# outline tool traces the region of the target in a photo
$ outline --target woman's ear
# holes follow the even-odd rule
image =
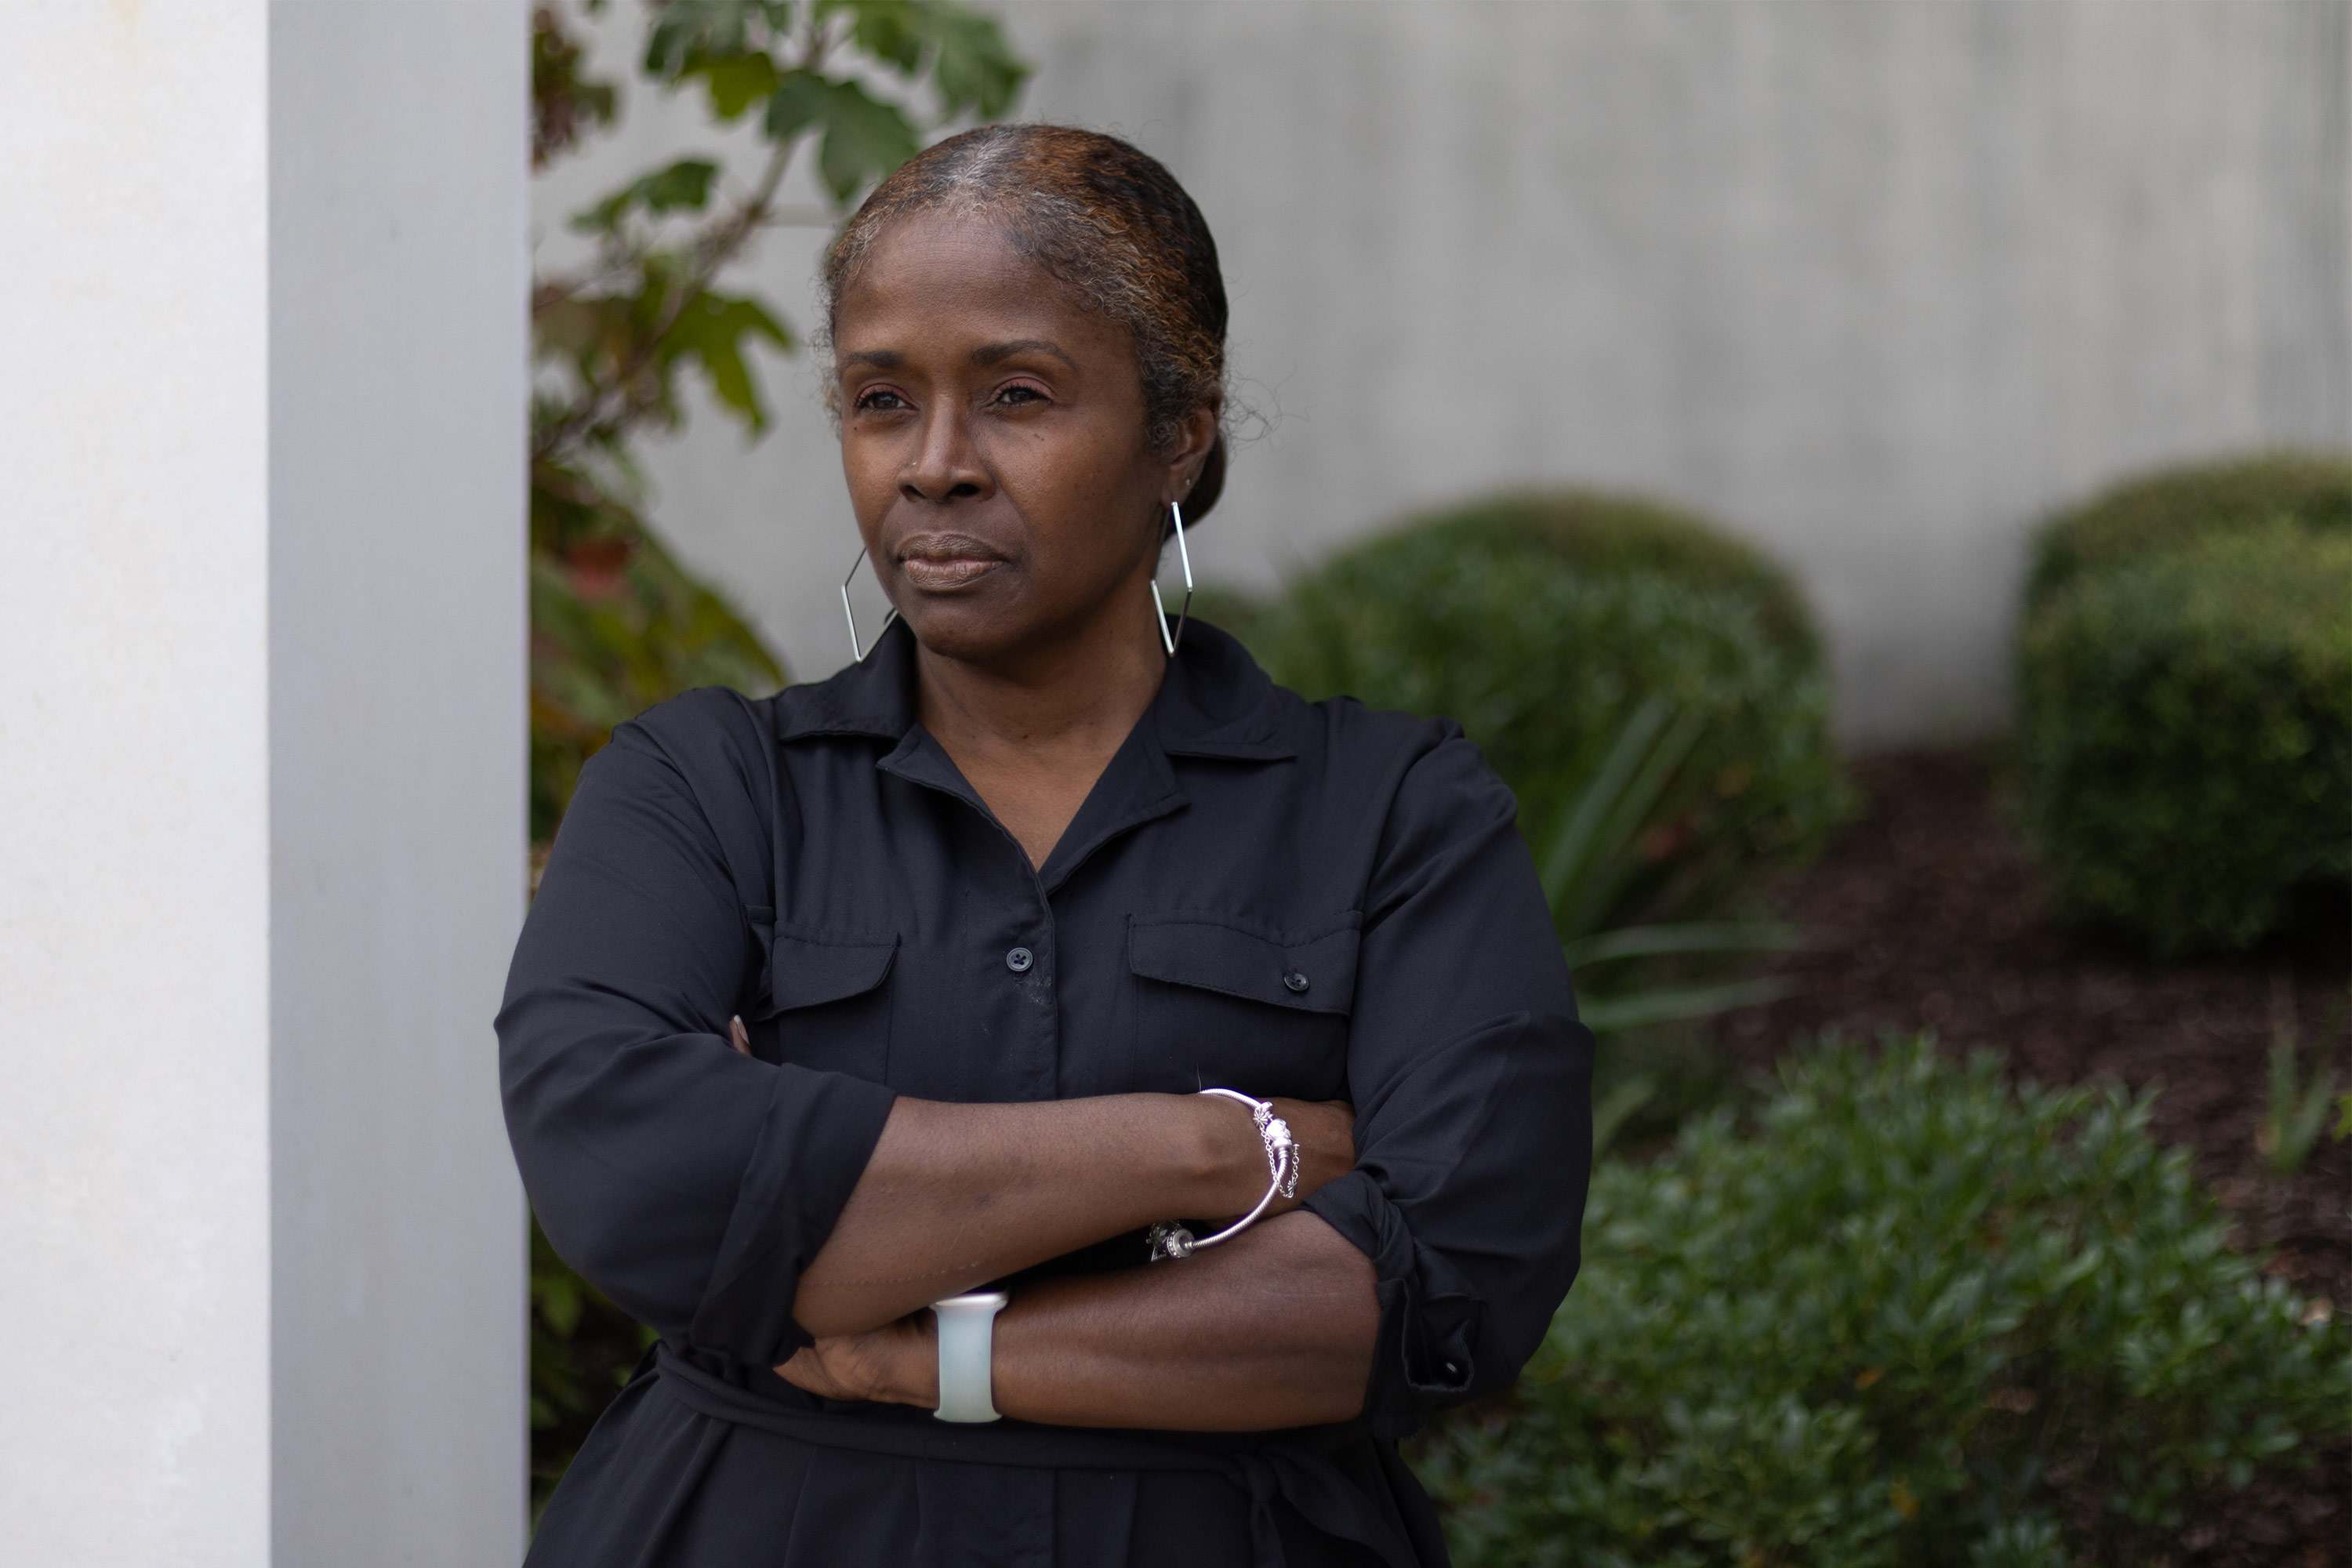
[[[1225,452],[1223,434],[1220,426],[1221,403],[1212,400],[1193,408],[1180,425],[1181,438],[1169,464],[1174,492],[1171,499],[1182,505],[1188,521],[1213,506],[1223,483]]]

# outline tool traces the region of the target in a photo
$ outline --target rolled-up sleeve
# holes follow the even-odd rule
[[[1412,764],[1395,795],[1366,902],[1349,1056],[1349,1080],[1357,1108],[1358,1168],[1317,1192],[1305,1205],[1365,1252],[1376,1267],[1382,1322],[1365,1411],[1381,1436],[1403,1436],[1440,1407],[1507,1387],[1534,1352],[1573,1279],[1591,1154],[1591,1035],[1577,1021],[1568,976],[1508,792],[1465,740],[1444,740]]]
[[[672,1340],[753,1365],[775,1365],[809,1339],[791,1319],[795,1289],[864,1170],[895,1098],[886,1087],[849,1076],[759,1061],[730,1049],[725,1032],[760,967],[746,912],[769,892],[768,762],[739,699],[698,692],[622,729],[585,769],[520,941],[498,1021],[505,1110],[510,1140],[535,1212],[556,1250],[625,1310]]]

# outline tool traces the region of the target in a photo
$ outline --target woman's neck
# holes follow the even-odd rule
[[[1122,595],[1140,605],[1142,614],[1106,614],[1049,647],[1024,650],[1018,658],[981,665],[919,651],[918,660],[918,715],[999,821],[1021,844],[1034,866],[1042,868],[1096,782],[1158,692],[1168,662],[1154,628],[1149,595]]]

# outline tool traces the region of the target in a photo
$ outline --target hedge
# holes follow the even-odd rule
[[[2021,633],[2019,755],[2027,824],[2060,904],[2076,916],[2136,932],[2161,955],[2248,946],[2289,919],[2300,886],[2352,877],[2352,531],[2331,535],[2281,520],[2190,537],[2137,559],[2077,573],[2039,603]]]
[[[1209,618],[1226,617],[1278,680],[1310,697],[1350,695],[1371,706],[1455,718],[1519,796],[1522,828],[1540,845],[1642,702],[1662,693],[1696,738],[1641,839],[1642,869],[1603,917],[1617,923],[1693,914],[1718,902],[1763,864],[1808,851],[1843,814],[1849,798],[1829,737],[1829,688],[1804,605],[1784,575],[1760,556],[1685,515],[1640,501],[1570,493],[1504,497],[1420,519],[1340,553],[1268,606],[1207,605]]]
[[[1989,1056],[1958,1066],[1916,1039],[1874,1054],[1837,1043],[1798,1055],[1752,1129],[1722,1113],[1685,1126],[1670,1153],[1648,1167],[1604,1163],[1586,1215],[1584,1271],[1509,1405],[1462,1414],[1420,1442],[1415,1464],[1440,1500],[1459,1568],[1675,1568],[1801,1563],[1811,1568],[2050,1568],[2086,1561],[2153,1561],[2200,1506],[2352,1428],[2352,1334],[2225,1243],[2226,1221],[2191,1176],[2187,1154],[2150,1140],[2147,1099],[2008,1086]]]
[[[2263,454],[2230,461],[2170,468],[2136,478],[2048,521],[2039,532],[2026,593],[2029,611],[2090,572],[2142,559],[2167,548],[2263,527],[2283,519],[2310,531],[2352,537],[2352,459],[2326,454],[2287,451]]]

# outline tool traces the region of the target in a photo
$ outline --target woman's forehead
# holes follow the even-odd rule
[[[979,214],[910,214],[878,238],[838,300],[834,329],[838,363],[845,369],[884,354],[901,355],[919,347],[953,344],[960,354],[988,345],[1045,345],[1069,360],[1101,352],[1130,353],[1124,331],[1013,243],[1002,228]]]

